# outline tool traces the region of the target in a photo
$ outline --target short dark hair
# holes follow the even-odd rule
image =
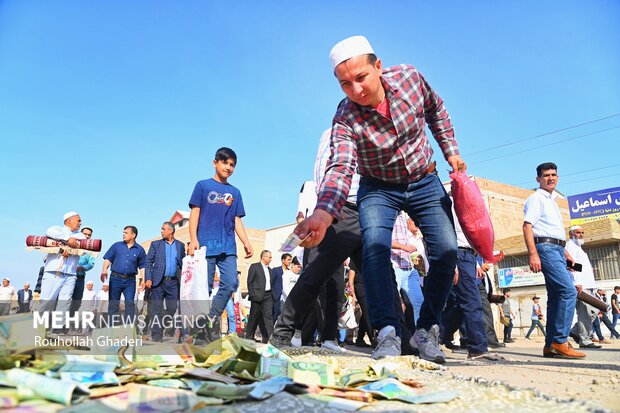
[[[162,224],[162,225],[166,225],[170,228],[172,229],[172,233],[174,234],[176,229],[173,223],[168,221],[167,221]]]
[[[541,177],[544,171],[551,170],[556,170],[557,172],[557,165],[554,163],[550,162],[546,162],[537,166],[536,170],[537,172],[537,177]]]
[[[124,230],[130,229],[132,233],[136,235],[137,238],[138,234],[138,230],[137,227],[129,225],[124,227]]]
[[[620,286],[616,286],[615,285],[614,290],[619,289],[620,289]]]
[[[290,257],[292,257],[292,255],[288,253],[285,253],[281,255],[281,261],[282,261]]]
[[[512,291],[511,290],[510,288],[505,288],[503,291],[504,295],[505,294]]]
[[[292,264],[296,265],[300,265],[302,264],[298,261],[297,257],[293,257],[292,260]]]
[[[268,253],[272,253],[268,250],[263,250],[262,252],[261,250],[260,256],[261,260],[265,254]]]
[[[378,59],[377,56],[373,53],[369,54],[367,54],[368,62],[370,64],[374,66]]]
[[[234,162],[236,166],[237,163],[237,156],[235,152],[231,149],[227,147],[221,147],[216,151],[214,159],[216,162],[219,161],[227,161],[231,158]]]

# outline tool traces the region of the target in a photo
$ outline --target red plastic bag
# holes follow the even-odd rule
[[[454,205],[456,215],[465,236],[473,248],[488,262],[495,263],[495,259],[493,253],[494,235],[494,231],[492,223],[480,191],[476,183],[468,178],[465,172],[456,171],[450,174],[451,182],[451,189]]]

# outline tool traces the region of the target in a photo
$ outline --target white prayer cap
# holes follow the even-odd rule
[[[368,40],[363,36],[353,36],[339,42],[331,49],[330,56],[330,60],[333,70],[341,63],[353,57],[368,54],[374,54],[374,51]]]
[[[93,231],[92,227],[88,225],[82,225],[81,228],[81,230],[87,229],[91,229],[89,230]]]
[[[65,221],[70,218],[76,215],[78,215],[78,213],[74,211],[70,211],[66,213],[65,213],[63,217],[63,221]]]
[[[11,281],[8,277],[4,277],[3,280],[7,280],[7,281],[11,282]]]
[[[575,226],[571,226],[569,229],[570,232],[574,232],[573,231],[578,229],[582,229],[583,228],[579,225],[573,225]]]

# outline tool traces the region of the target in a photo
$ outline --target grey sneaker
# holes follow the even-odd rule
[[[321,348],[333,351],[339,353],[345,353],[348,351],[347,350],[339,346],[337,342],[334,340],[326,340],[321,344]]]
[[[291,345],[291,339],[286,337],[273,334],[272,334],[270,338],[269,339],[269,343],[273,346],[277,348],[290,347]]]
[[[302,345],[302,341],[301,337],[302,333],[302,330],[295,330],[294,334],[290,341],[290,345],[293,347],[301,347]]]
[[[438,342],[439,330],[439,325],[433,325],[429,331],[418,327],[410,340],[411,348],[418,349],[420,353],[419,357],[425,360],[431,361],[440,364],[445,364],[445,354],[440,350]]]
[[[377,338],[377,344],[372,353],[371,358],[376,360],[384,357],[401,356],[401,340],[399,336],[398,338],[393,330],[386,335],[382,338]]]

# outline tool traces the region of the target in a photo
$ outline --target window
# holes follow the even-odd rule
[[[584,246],[583,249],[588,255],[594,271],[595,280],[600,281],[616,279],[620,278],[620,244],[615,244],[591,247]]]

